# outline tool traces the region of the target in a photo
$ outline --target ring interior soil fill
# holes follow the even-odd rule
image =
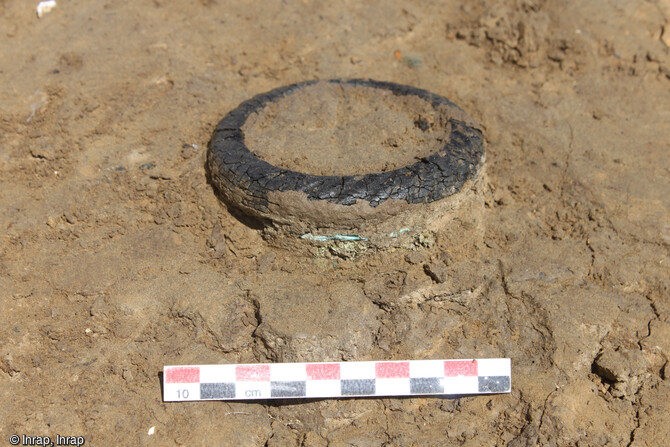
[[[481,193],[485,150],[481,128],[464,111],[447,99],[424,90],[392,83],[355,79],[347,80],[309,81],[279,88],[247,100],[221,120],[210,142],[208,164],[211,181],[226,202],[263,222],[268,238],[280,244],[294,245],[299,240],[328,245],[357,244],[354,251],[410,244],[428,232],[452,233],[456,227],[476,228],[482,206]]]

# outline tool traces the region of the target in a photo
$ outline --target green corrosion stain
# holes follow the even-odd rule
[[[359,235],[342,235],[338,234],[332,235],[314,235],[310,233],[306,233],[301,236],[301,239],[305,239],[322,242],[335,241],[367,241],[368,239]]]

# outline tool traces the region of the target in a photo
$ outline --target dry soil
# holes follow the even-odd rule
[[[308,174],[341,176],[384,172],[414,164],[423,157],[428,157],[442,148],[449,138],[449,108],[434,109],[429,102],[413,96],[398,96],[386,90],[369,87],[340,85],[320,82],[312,86],[308,86],[269,105],[249,117],[243,128],[246,145],[256,156],[276,166]]]
[[[0,444],[7,445],[10,435],[85,435],[88,445],[443,446],[664,446],[670,437],[670,3],[666,0],[541,1],[533,0],[314,2],[63,0],[42,19],[35,18],[36,1],[0,0],[0,371]],[[413,248],[350,258],[298,255],[268,246],[258,230],[236,219],[217,199],[205,176],[205,147],[218,120],[243,100],[276,87],[308,79],[365,77],[413,85],[453,99],[484,126],[488,145],[485,231],[447,245],[439,233],[424,235]],[[511,357],[513,364],[512,394],[460,398],[364,399],[266,403],[162,403],[159,375],[163,365],[282,361]]]

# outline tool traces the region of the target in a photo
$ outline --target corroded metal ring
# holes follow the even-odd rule
[[[322,228],[357,228],[351,216],[342,216],[343,206],[347,208],[364,205],[367,211],[354,213],[354,217],[368,216],[376,221],[373,210],[389,201],[396,202],[400,201],[410,205],[436,202],[458,193],[468,181],[476,179],[484,162],[484,142],[482,132],[459,107],[447,99],[422,89],[393,83],[359,79],[344,80],[334,79],[325,82],[387,90],[398,96],[413,95],[424,100],[436,108],[446,108],[453,111],[448,121],[450,128],[449,137],[441,149],[413,164],[386,172],[339,176],[322,176],[303,173],[275,166],[257,157],[247,148],[242,127],[250,115],[263,109],[266,105],[320,81],[308,81],[278,88],[249,99],[227,114],[218,124],[209,145],[208,166],[211,181],[225,201],[266,222],[300,227],[300,231],[312,231]],[[277,199],[278,195],[299,195],[313,204],[322,202],[336,206],[329,214],[327,206],[314,206],[313,212],[306,206],[283,208]]]

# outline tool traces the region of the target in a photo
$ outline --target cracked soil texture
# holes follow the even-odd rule
[[[5,445],[10,435],[83,435],[87,445],[398,446],[664,446],[670,437],[670,4],[667,0],[542,1],[520,0],[342,2],[151,1],[65,0],[41,19],[35,18],[35,2],[0,0],[0,444]],[[362,77],[413,85],[452,99],[482,124],[487,142],[486,230],[447,245],[439,232],[424,236],[414,247],[350,258],[299,255],[267,245],[260,230],[237,219],[219,202],[205,176],[205,148],[218,120],[245,99],[280,86],[305,80]],[[165,364],[454,358],[510,357],[514,368],[511,394],[459,398],[365,399],[245,403],[162,403],[159,373]]]

